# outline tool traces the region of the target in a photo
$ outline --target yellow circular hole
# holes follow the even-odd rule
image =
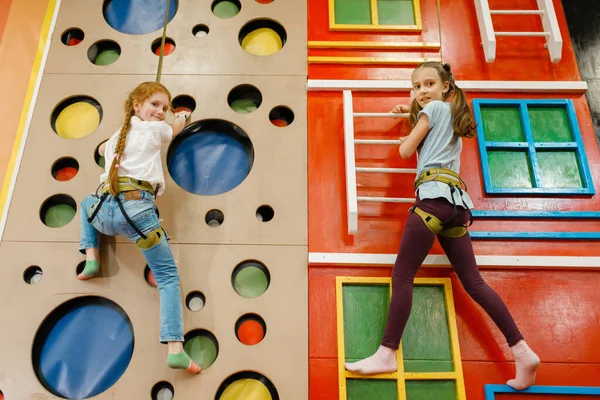
[[[69,104],[65,106],[65,101],[55,110],[53,117],[53,127],[56,133],[60,136],[67,139],[80,139],[92,133],[98,126],[101,120],[101,116],[98,103],[91,99],[69,101]]]
[[[235,381],[228,386],[219,398],[219,400],[235,400],[242,399],[251,400],[273,400],[266,386],[259,381],[254,379],[241,379]]]
[[[282,49],[283,45],[282,40],[278,33],[270,28],[259,28],[252,31],[245,36],[241,44],[243,49],[248,53],[259,56],[267,56],[275,53]]]

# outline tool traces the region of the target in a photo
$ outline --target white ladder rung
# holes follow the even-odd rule
[[[530,37],[549,37],[551,33],[547,32],[495,32],[494,34],[497,36],[511,36]]]
[[[356,167],[356,171],[358,172],[375,173],[415,173],[416,175],[417,169],[411,168],[388,168],[368,167]]]
[[[355,144],[364,144],[383,145],[401,145],[400,140],[396,140],[376,139],[356,139],[354,140]]]
[[[495,15],[543,15],[545,11],[539,10],[490,10],[490,14]]]
[[[370,117],[391,118],[408,118],[410,114],[406,113],[377,113],[373,112],[363,113],[356,112],[352,114],[355,116],[353,117]]]
[[[413,203],[417,200],[414,198],[398,198],[376,197],[357,197],[358,202],[359,201],[366,202],[375,202],[396,203]]]

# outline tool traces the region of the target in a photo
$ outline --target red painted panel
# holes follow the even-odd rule
[[[309,400],[335,400],[339,398],[339,390],[337,366],[337,359],[317,359],[311,358],[309,362]]]
[[[541,38],[507,37],[499,37],[497,41],[497,54],[495,63],[487,63],[480,45],[481,41],[473,0],[441,0],[441,16],[443,59],[452,65],[457,79],[464,80],[579,80],[580,77],[566,21],[560,0],[553,0],[563,42],[562,62],[553,64],[550,60],[548,52],[544,47],[545,39]],[[406,41],[439,42],[436,0],[420,0],[423,16],[423,33],[386,33],[334,32],[329,31],[328,0],[309,0],[308,33],[309,40],[402,42]],[[410,75],[410,68],[395,66],[388,67],[374,66],[361,67],[353,66],[309,64],[309,78],[314,79],[407,79]],[[543,31],[539,16],[493,16],[495,31]],[[536,0],[495,0],[490,2],[491,9],[537,9]],[[334,51],[309,49],[309,55],[339,55]],[[409,55],[398,52],[394,55],[387,53],[380,54],[381,57],[408,58]],[[426,52],[415,54],[421,57],[436,56],[437,53]],[[369,56],[369,52],[363,52],[361,56]]]
[[[309,155],[309,251],[314,252],[396,253],[399,244],[409,205],[384,203],[359,203],[359,230],[355,237],[347,234],[347,220],[343,124],[343,105],[341,93],[309,93],[308,107]],[[555,198],[538,196],[516,197],[492,197],[484,194],[476,139],[465,139],[461,163],[461,172],[477,210],[600,210],[600,196]],[[523,242],[476,240],[474,246],[476,254],[499,255],[554,255],[585,256],[600,255],[600,246],[591,246],[585,241],[531,241]],[[596,221],[497,221],[479,220],[470,227],[471,231],[600,231],[600,222]],[[412,179],[406,174],[359,174],[357,178],[359,195],[382,196],[414,196]],[[360,138],[396,139],[411,132],[408,123],[404,120],[355,118],[355,137]],[[394,167],[416,167],[416,158],[402,161],[395,146],[378,146],[356,145],[356,165],[361,166]],[[590,168],[594,182],[600,182],[600,154],[584,96],[572,96],[575,106]],[[359,112],[386,112],[399,102],[408,102],[407,94],[371,93],[357,93],[354,99],[354,111]],[[470,93],[468,97],[507,98],[512,96]],[[443,254],[440,246],[436,243],[431,254]],[[538,95],[525,96],[520,95],[515,98],[549,98]],[[558,99],[566,96],[550,96]]]
[[[538,395],[525,393],[523,394],[508,394],[502,393],[496,395],[494,400],[594,400],[600,397],[600,396],[592,396],[592,397],[584,395]]]

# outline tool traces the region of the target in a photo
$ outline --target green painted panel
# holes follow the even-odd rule
[[[359,379],[346,379],[347,391],[347,400],[369,400],[373,399],[382,400],[397,400],[398,396],[397,391],[397,381],[393,380],[360,379]]]
[[[488,151],[488,165],[493,188],[532,188],[532,175],[530,167],[529,156],[527,152],[523,151]]]
[[[402,341],[405,372],[449,372],[453,369],[448,321],[446,311],[444,289],[440,286],[415,285],[413,295],[413,306],[410,317],[405,330]]]
[[[344,339],[346,361],[352,362],[365,358],[374,354],[380,345],[382,340],[389,307],[390,295],[389,285],[361,284],[349,284],[343,286]]]
[[[573,138],[567,114],[566,109],[562,107],[539,107],[530,106],[528,110],[530,122],[533,134],[534,141],[539,142],[572,142]]]
[[[524,142],[525,138],[522,127],[519,110],[517,107],[497,107],[481,106],[481,114],[483,123],[484,137],[486,141],[520,142]]]
[[[407,400],[456,400],[457,396],[456,389],[456,383],[453,381],[406,381],[406,395]]]
[[[335,22],[338,24],[346,24],[371,25],[371,11],[370,0],[335,0],[334,6],[335,10]]]
[[[378,12],[379,25],[416,25],[414,14],[413,1],[411,0],[377,0]]]
[[[560,152],[556,151],[537,151],[537,155],[540,172],[540,179],[543,188],[582,188],[583,185],[576,153],[571,151]]]

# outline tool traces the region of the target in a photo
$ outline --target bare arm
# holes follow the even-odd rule
[[[422,115],[416,125],[408,136],[400,138],[401,142],[399,149],[400,156],[404,159],[406,159],[412,156],[429,131],[429,127],[428,118],[426,114],[422,114]]]
[[[186,111],[182,111],[177,113],[174,121],[171,125],[173,132],[173,137],[174,137],[180,133],[185,127],[189,118],[192,114]]]
[[[107,142],[106,140],[105,142],[101,143],[98,149],[98,153],[100,156],[104,156],[105,154],[105,150]]]

